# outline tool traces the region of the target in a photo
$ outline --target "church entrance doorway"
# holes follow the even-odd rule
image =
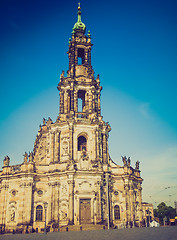
[[[91,199],[80,199],[80,223],[82,224],[86,224],[91,223]]]

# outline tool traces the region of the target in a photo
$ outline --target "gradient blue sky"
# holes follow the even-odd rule
[[[177,0],[119,0],[101,1],[85,0],[81,3],[82,13],[82,21],[86,24],[87,30],[91,31],[92,41],[94,45],[92,51],[92,64],[96,75],[100,73],[100,78],[103,89],[101,98],[102,102],[102,114],[105,121],[109,121],[112,127],[109,140],[109,149],[111,157],[117,164],[122,165],[121,155],[131,156],[133,167],[137,159],[140,161],[141,175],[144,179],[143,186],[143,200],[157,204],[162,201],[173,206],[177,196],[177,26]],[[0,7],[0,101],[0,151],[1,167],[5,155],[9,155],[11,159],[11,164],[20,164],[23,160],[24,151],[32,151],[35,137],[43,118],[51,117],[55,121],[58,115],[59,101],[57,86],[62,69],[68,70],[68,58],[66,53],[68,49],[68,41],[71,36],[72,28],[77,19],[77,1],[35,0],[0,0]]]

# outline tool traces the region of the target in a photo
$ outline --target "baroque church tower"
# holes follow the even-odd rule
[[[129,225],[141,225],[143,220],[142,201],[142,190],[141,185],[143,180],[140,176],[139,163],[137,160],[135,168],[131,167],[131,163],[130,158],[122,157],[123,162],[123,166],[119,166],[112,161],[109,155],[108,146],[108,138],[111,128],[108,122],[104,122],[101,113],[100,97],[102,88],[100,85],[99,75],[95,78],[93,69],[91,63],[91,53],[92,45],[90,32],[86,35],[86,28],[81,19],[81,9],[79,5],[78,10],[78,20],[74,26],[71,39],[69,41],[69,48],[68,52],[69,62],[69,67],[67,73],[62,72],[58,86],[60,101],[59,115],[55,123],[50,118],[47,120],[43,119],[43,123],[38,132],[34,145],[33,151],[29,154],[25,153],[23,163],[15,166],[10,166],[10,160],[8,156],[5,157],[3,169],[0,173],[0,226],[3,231],[16,229],[20,226],[21,228],[36,229],[41,232],[44,228],[45,214],[48,228],[53,229],[68,225],[93,224],[106,224],[107,226],[120,224]]]
[[[91,63],[91,51],[92,45],[90,31],[86,37],[85,33],[86,28],[81,19],[81,10],[78,6],[78,20],[73,29],[72,35],[72,39],[69,40],[69,48],[68,52],[69,62],[69,67],[66,78],[63,71],[60,77],[60,81],[58,85],[58,89],[60,93],[60,112],[56,124],[61,127],[60,134],[63,137],[67,130],[68,142],[66,137],[61,143],[63,147],[65,145],[68,152],[63,152],[60,156],[60,161],[62,162],[68,160],[71,168],[73,163],[74,163],[78,170],[83,170],[94,169],[108,163],[109,159],[108,148],[108,134],[111,129],[108,123],[106,123],[102,120],[100,100],[100,95],[102,88],[100,85],[99,74],[95,80],[95,78]],[[64,150],[62,146],[62,151]]]

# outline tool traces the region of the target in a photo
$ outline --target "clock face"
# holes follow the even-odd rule
[[[118,191],[115,191],[114,194],[117,195],[118,195]]]

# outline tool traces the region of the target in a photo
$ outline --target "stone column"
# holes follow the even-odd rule
[[[101,181],[98,181],[97,183],[98,187],[97,198],[97,222],[100,222],[101,220]]]
[[[53,209],[53,217],[56,222],[58,222],[59,216],[59,191],[60,183],[58,182],[54,182],[53,185],[53,204],[54,202]]]
[[[107,147],[106,144],[107,146],[106,141],[106,135],[107,134],[103,133],[103,163],[107,163]]]
[[[78,110],[78,92],[76,89],[74,92],[74,111],[77,112]]]
[[[3,181],[2,180],[1,187],[1,194],[0,209],[0,224],[1,224],[5,225],[7,221],[7,219],[6,214],[8,210],[7,207],[7,198],[8,194],[9,184]]]
[[[64,95],[63,90],[60,90],[60,112],[61,114],[64,113]]]
[[[129,221],[130,220],[129,217],[129,213],[130,215],[129,210],[129,188],[128,184],[125,184],[124,188],[125,190],[125,195],[126,209],[126,214],[125,218],[126,216],[125,222]]]
[[[98,91],[98,113],[100,116],[101,112],[101,108],[100,95],[100,91]]]
[[[67,108],[67,94],[68,96],[67,91],[64,91],[64,113],[66,114],[68,109]]]
[[[89,100],[89,113],[92,113],[92,92],[93,91],[89,90],[89,96],[88,94]]]
[[[134,201],[133,190],[133,186],[131,182],[130,187],[129,193],[130,203],[130,221],[133,222],[134,222]]]
[[[74,223],[74,182],[73,175],[70,175],[69,178],[68,182],[69,188],[69,214],[68,218],[69,216],[69,221],[72,223]]]
[[[95,90],[92,90],[92,108],[93,110],[91,111],[95,112]]]
[[[71,98],[71,94],[70,90],[67,90],[66,93],[66,107],[67,111],[65,112],[69,113],[70,111],[71,106],[70,105],[71,101],[70,96]]]
[[[89,95],[88,91],[86,91],[85,96],[85,109],[87,113],[89,110]]]
[[[47,209],[48,215],[48,219],[49,221],[53,221],[53,191],[52,182],[49,182],[48,185],[48,196],[49,194],[48,199],[49,200],[48,203]]]
[[[106,134],[106,161],[109,165],[109,155],[108,142],[108,136],[109,136],[107,132]]]
[[[95,209],[95,198],[93,197],[91,197],[91,223],[94,223],[94,219]]]
[[[70,138],[69,143],[69,152],[70,160],[73,160],[73,125],[70,125],[69,128],[69,134]]]
[[[55,135],[52,131],[50,134],[50,162],[54,162],[54,156],[55,150],[54,152],[55,143],[54,145],[55,139]]]
[[[60,156],[59,158],[60,155],[60,151],[59,147],[60,143],[60,138],[59,140],[60,136],[60,132],[58,131],[56,131],[55,136],[55,157],[54,161],[57,162],[59,162]]]
[[[88,64],[88,51],[85,50],[85,63]]]
[[[89,49],[89,62],[88,62],[91,67],[91,49]]]
[[[95,133],[95,158],[97,161],[99,156],[99,152],[98,149],[99,151],[98,144],[98,131],[96,128]]]
[[[75,51],[75,65],[74,63],[75,67],[78,63],[78,48],[76,46]]]
[[[71,111],[74,111],[74,91],[72,89],[71,94],[71,102],[70,100],[71,106]]]
[[[79,212],[80,208],[79,210],[80,206],[80,204],[78,196],[75,196],[74,199],[74,223],[75,225],[79,225],[80,223],[80,217]]]
[[[138,194],[139,208],[139,221],[142,222],[143,220],[143,216],[142,201],[142,189],[140,184],[139,183],[138,190]]]

